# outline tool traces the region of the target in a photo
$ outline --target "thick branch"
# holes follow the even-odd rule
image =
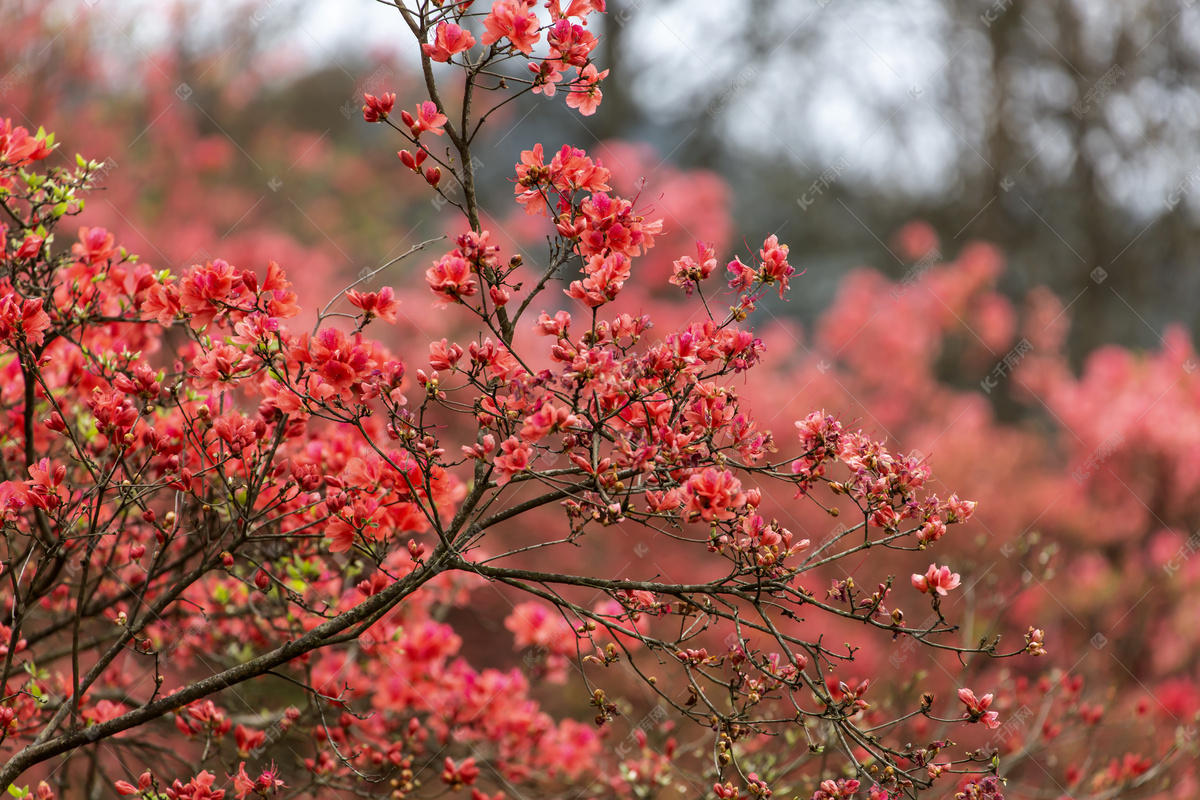
[[[28,746],[16,754],[0,771],[0,791],[5,791],[26,770],[53,757],[141,725],[195,701],[268,672],[307,653],[337,642],[339,634],[375,613],[394,606],[444,569],[445,550],[428,564],[352,609],[317,627],[302,637],[288,642],[271,652],[206,679],[197,682],[124,715],[86,729],[65,734],[47,742]]]

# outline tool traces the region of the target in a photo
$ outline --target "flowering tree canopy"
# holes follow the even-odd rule
[[[421,259],[430,299],[468,333],[393,350],[372,336],[401,312],[397,293],[364,276],[319,308],[302,330],[299,297],[280,264],[233,265],[217,257],[176,273],[141,262],[102,227],[62,228],[82,210],[101,166],[80,156],[73,167],[52,166],[55,137],[4,121],[0,129],[2,469],[0,780],[16,796],[103,792],[151,797],[430,796],[649,796],[669,789],[736,799],[786,790],[817,798],[915,796],[931,786],[966,797],[1000,797],[1001,762],[989,748],[955,743],[1006,722],[982,685],[873,700],[872,681],[847,677],[861,650],[883,644],[944,654],[963,664],[1047,652],[1041,629],[1003,647],[997,634],[965,642],[948,603],[964,582],[945,557],[864,587],[853,580],[858,567],[937,548],[974,514],[976,503],[935,487],[925,458],[897,453],[838,414],[813,410],[777,437],[739,389],[770,360],[752,324],[760,305],[785,296],[799,279],[776,235],[720,268],[712,242],[678,255],[664,287],[679,293],[690,314],[671,326],[621,305],[666,223],[636,197],[621,197],[602,159],[574,146],[527,148],[512,173],[516,208],[542,220],[549,251],[539,267],[504,249],[480,214],[472,143],[492,113],[521,94],[558,95],[583,116],[596,112],[606,72],[591,62],[603,0],[496,1],[485,11],[468,2],[395,5],[421,46],[423,92],[400,105],[394,94],[364,95],[363,120],[395,129],[400,167],[463,215],[454,239],[423,242],[384,266]],[[544,678],[561,681],[574,664],[591,721],[554,717],[541,708],[523,671],[472,667],[449,614],[499,596],[513,607],[504,624]],[[622,577],[606,562],[578,562],[569,553],[636,530],[688,556],[687,576]],[[672,717],[670,739],[656,747],[639,724],[631,747],[606,745],[632,683]],[[792,532],[773,510],[803,504],[839,521],[835,535],[815,541]]]

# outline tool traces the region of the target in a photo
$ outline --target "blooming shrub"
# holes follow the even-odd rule
[[[431,300],[455,318],[453,339],[385,346],[401,306],[393,290],[357,284],[308,313],[278,263],[235,266],[217,257],[181,270],[154,269],[128,253],[105,228],[84,227],[68,249],[55,239],[64,218],[79,213],[100,165],[45,168],[55,142],[6,122],[0,142],[5,277],[0,285],[0,369],[5,370],[2,511],[7,625],[2,626],[4,783],[48,777],[29,791],[44,799],[88,785],[127,795],[209,798],[339,793],[646,796],[659,791],[735,798],[791,791],[814,797],[887,797],[924,790],[994,797],[1010,773],[1037,787],[1028,748],[1063,737],[1064,719],[1086,733],[1104,716],[1072,674],[1036,679],[1025,657],[989,667],[996,655],[1042,655],[1057,639],[1025,624],[1044,610],[1029,602],[982,637],[954,600],[973,595],[972,549],[953,526],[975,517],[976,506],[937,483],[924,457],[896,452],[849,421],[811,408],[867,407],[888,430],[940,424],[962,396],[938,387],[926,362],[954,323],[860,275],[827,317],[815,343],[845,385],[813,385],[792,435],[773,437],[767,425],[802,388],[749,323],[769,293],[781,298],[800,281],[776,236],[720,273],[715,244],[699,241],[643,272],[670,225],[614,188],[625,178],[580,148],[531,146],[514,170],[516,205],[552,239],[544,265],[505,252],[478,212],[470,144],[489,107],[527,90],[593,113],[605,73],[590,62],[598,2],[550,3],[548,24],[530,2],[500,0],[484,11],[462,4],[402,11],[429,61],[459,67],[465,82],[452,96],[435,72],[397,115],[394,94],[364,97],[363,119],[395,128],[412,181],[464,213],[452,243],[417,245],[402,260],[438,247],[423,271]],[[586,685],[587,722],[546,712],[522,669],[474,668],[457,615],[499,596],[515,604],[504,621],[535,677]],[[996,266],[977,248],[933,281],[995,347],[1012,335],[1011,315],[983,288]],[[1098,792],[1150,788],[1168,762],[1127,751],[1107,764],[1071,763],[1062,781]],[[632,579],[603,557],[578,562],[572,550],[601,553],[633,529],[686,565],[687,583],[660,576]],[[1065,415],[1073,380],[1046,350],[1023,367]],[[913,337],[873,337],[862,322],[883,302]],[[655,709],[614,746],[633,686]],[[528,76],[506,95],[492,70],[509,58],[526,63]],[[1062,685],[1066,697],[1032,724],[1024,711]],[[667,290],[680,302],[646,317],[635,306]],[[926,653],[947,675],[900,668]],[[969,496],[1000,491],[964,470]],[[464,27],[466,15],[483,18],[481,43]],[[1000,648],[1000,624],[1018,643]],[[1023,498],[1023,484],[994,482]]]

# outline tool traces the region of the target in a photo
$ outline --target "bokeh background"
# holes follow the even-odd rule
[[[1193,620],[1200,589],[1200,365],[1193,339],[1200,312],[1200,10],[1192,0],[917,0],[899,5],[871,0],[610,0],[597,62],[611,69],[598,115],[584,119],[558,102],[528,95],[499,113],[476,149],[487,226],[536,266],[546,233],[511,203],[512,164],[534,142],[583,146],[614,170],[618,189],[664,217],[668,233],[641,268],[660,283],[697,238],[716,242],[719,257],[747,256],[772,232],[790,245],[797,277],[789,302],[767,302],[762,329],[773,367],[752,389],[764,417],[790,442],[790,420],[821,408],[846,415],[901,451],[928,456],[943,490],[980,500],[978,519],[946,547],[964,574],[964,639],[998,631],[1018,639],[1030,622],[1046,629],[1051,660],[986,673],[1012,691],[1006,713],[1023,721],[993,742],[1011,752],[1031,797],[1136,786],[1139,792],[1192,796],[1187,772],[1169,787],[1150,779],[1173,742],[1193,742],[1200,699],[1200,634]],[[89,200],[85,222],[106,227],[154,266],[175,270],[219,256],[241,265],[281,261],[309,306],[418,243],[457,229],[456,217],[395,159],[399,142],[361,120],[361,94],[394,91],[405,108],[425,98],[412,76],[417,51],[396,11],[370,1],[221,3],[8,0],[0,6],[0,113],[18,124],[56,131],[64,151],[107,162],[106,189]],[[379,276],[406,299],[393,343],[423,358],[425,338],[443,330],[420,286],[426,262],[418,259]],[[921,675],[946,666],[884,644],[856,677],[889,677],[919,695]],[[510,644],[500,617],[457,611],[466,653],[491,658]],[[682,568],[669,548],[630,535],[615,566],[668,576]],[[684,318],[667,287],[649,287],[630,304],[667,324]],[[794,512],[790,523],[818,543],[837,530],[823,515]],[[1062,741],[1062,724],[1078,720],[1090,733]],[[545,665],[518,652],[511,659],[536,674]],[[586,718],[586,707],[562,700],[560,709]]]

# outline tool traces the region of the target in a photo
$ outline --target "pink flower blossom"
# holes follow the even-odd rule
[[[396,97],[394,93],[384,93],[380,98],[368,93],[363,95],[365,103],[363,107],[364,121],[369,122],[377,122],[387,119],[394,106]]]
[[[594,65],[588,64],[580,73],[579,77],[571,86],[566,102],[569,107],[578,109],[582,115],[589,116],[595,113],[602,99],[602,93],[598,85],[609,73],[609,69],[598,73]]]
[[[43,298],[23,299],[13,293],[0,297],[0,344],[18,338],[39,345],[44,341],[44,332],[51,327],[51,319],[43,309]]]
[[[436,370],[452,370],[462,356],[464,351],[458,344],[450,343],[444,338],[437,342],[430,343],[430,366]]]
[[[114,243],[114,236],[105,229],[100,227],[91,228],[81,227],[79,231],[79,242],[72,245],[72,253],[75,257],[88,264],[95,265],[108,260],[118,255],[118,249]]]
[[[470,757],[457,764],[448,756],[444,762],[444,768],[441,777],[442,781],[449,785],[451,789],[458,789],[466,785],[472,785],[479,776],[480,771],[474,758]]]
[[[542,312],[532,330],[538,335],[561,337],[565,335],[571,325],[571,318],[569,313],[565,311],[558,311],[552,319],[546,312]]]
[[[711,275],[717,266],[714,247],[712,243],[696,241],[697,256],[696,260],[689,256],[684,256],[673,263],[674,271],[669,283],[684,288],[689,297],[692,293],[694,286]]]
[[[516,49],[527,55],[531,54],[533,45],[540,39],[539,24],[536,14],[532,11],[536,0],[494,0],[490,12],[484,19],[485,32],[481,40],[484,45],[493,44],[506,37]]]
[[[940,518],[935,515],[928,520],[918,531],[916,535],[917,540],[923,545],[938,541],[947,532],[947,526]]]
[[[969,501],[961,500],[955,493],[947,502],[947,508],[949,512],[949,517],[951,522],[965,522],[970,519],[974,512],[977,505],[977,501]]]
[[[594,308],[613,300],[621,290],[625,281],[630,277],[630,260],[622,253],[615,253],[606,257],[599,255],[592,256],[585,267],[587,277],[582,281],[573,281],[565,292],[569,296],[582,301],[589,307]]]
[[[557,84],[563,80],[563,75],[555,61],[546,60],[539,63],[532,62],[527,65],[529,70],[534,76],[532,90],[534,94],[543,94],[546,98],[555,97],[557,90]]]
[[[789,278],[794,274],[794,269],[787,263],[788,246],[779,244],[777,236],[771,235],[764,242],[763,246],[758,255],[762,263],[759,277],[763,284],[779,284],[779,296],[783,297],[788,287]]]
[[[43,160],[52,153],[56,145],[51,145],[40,133],[36,136],[29,134],[28,130],[21,126],[14,127],[10,119],[0,120],[0,165],[13,167],[22,166],[31,161]]]
[[[965,718],[973,722],[983,722],[988,728],[993,729],[999,727],[999,718],[997,712],[987,710],[993,701],[993,695],[989,693],[978,699],[970,689],[963,688],[958,691],[958,698],[966,705],[968,710]]]
[[[707,522],[732,519],[737,516],[733,510],[744,507],[747,499],[740,482],[733,474],[727,471],[719,471],[710,467],[700,473],[691,475],[683,488],[686,503],[682,512],[685,519],[691,519],[698,516]]]
[[[551,57],[565,68],[569,66],[581,68],[588,64],[589,55],[598,43],[597,38],[581,26],[571,23],[565,19],[559,19],[549,30],[547,35]]]
[[[937,567],[935,564],[931,564],[925,575],[913,574],[911,578],[913,586],[923,593],[935,593],[941,596],[946,596],[948,591],[960,586],[960,574],[951,572],[948,566]]]
[[[515,437],[510,437],[501,444],[502,455],[497,456],[494,461],[497,473],[496,483],[499,487],[507,484],[513,476],[529,468],[532,461],[533,449],[531,445],[520,441]]]
[[[606,0],[570,0],[569,6],[563,11],[562,6],[562,0],[548,0],[547,5],[551,18],[555,20],[568,17],[577,17],[586,24],[586,16],[595,11],[605,13]]]
[[[423,131],[428,131],[438,136],[444,135],[443,127],[447,121],[446,115],[439,112],[436,105],[431,101],[425,101],[417,107],[418,114],[415,121],[411,125],[413,136],[419,136]]]
[[[186,785],[177,780],[166,791],[167,796],[174,800],[221,800],[225,794],[225,790],[213,788],[216,776],[206,771],[202,771]]]
[[[442,21],[437,25],[434,43],[422,44],[422,51],[434,61],[448,62],[452,56],[468,50],[476,44],[476,40],[470,32],[453,23]]]
[[[26,236],[20,247],[16,250],[16,257],[21,258],[35,258],[40,251],[41,247],[44,242],[44,237],[29,232]]]
[[[426,280],[437,298],[435,302],[440,308],[454,303],[462,302],[461,298],[474,295],[478,287],[476,280],[472,273],[470,264],[455,251],[445,255],[426,271]]]
[[[394,290],[390,287],[384,287],[377,293],[363,293],[353,290],[347,291],[347,297],[351,304],[362,310],[366,320],[378,317],[390,323],[396,323],[396,313],[399,307],[399,301],[395,299]]]

